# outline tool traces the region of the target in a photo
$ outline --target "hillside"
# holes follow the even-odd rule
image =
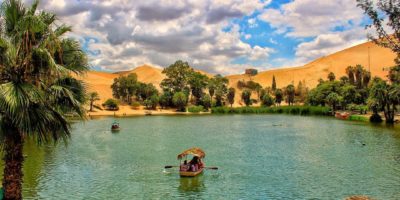
[[[278,87],[283,87],[291,83],[297,85],[299,81],[304,81],[310,89],[316,86],[320,78],[326,79],[329,72],[333,72],[338,79],[345,74],[345,70],[347,66],[352,65],[361,64],[368,70],[369,63],[368,54],[368,50],[370,57],[370,68],[373,76],[386,77],[387,73],[383,69],[394,65],[395,54],[388,49],[380,47],[370,42],[366,43],[349,48],[325,57],[320,58],[312,62],[300,67],[275,69],[261,72],[257,75],[252,77],[243,74],[239,75],[231,75],[227,76],[230,82],[230,87],[236,88],[238,80],[252,80],[258,82],[264,87],[271,86],[273,76],[275,76]],[[158,88],[160,83],[165,77],[161,69],[146,65],[134,68],[134,70],[111,73],[92,71],[88,72],[85,76],[81,78],[87,85],[89,91],[98,91],[102,102],[108,98],[112,98],[112,92],[110,87],[114,78],[123,75],[127,75],[131,73],[136,73],[140,82],[151,83]],[[199,70],[195,70],[210,77],[214,75]],[[239,91],[236,99],[238,103],[240,98]]]

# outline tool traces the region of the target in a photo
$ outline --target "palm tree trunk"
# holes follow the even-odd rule
[[[93,103],[95,102],[91,101],[90,102],[90,110],[92,113],[93,109]]]
[[[5,136],[4,147],[4,164],[5,162],[4,171],[3,182],[4,196],[4,200],[22,200],[22,184],[23,176],[22,167],[24,159],[23,156],[23,140],[22,136],[19,132],[14,129],[12,131],[10,128],[10,132]]]

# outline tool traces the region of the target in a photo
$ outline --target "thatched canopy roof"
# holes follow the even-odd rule
[[[180,154],[178,155],[178,159],[182,159],[184,157],[188,155],[198,156],[200,158],[204,158],[205,156],[205,154],[203,150],[197,147],[193,147],[193,148],[188,149],[184,151]]]

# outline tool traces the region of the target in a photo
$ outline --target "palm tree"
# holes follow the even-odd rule
[[[70,135],[70,122],[66,115],[75,115],[80,118],[84,118],[85,114],[83,106],[85,99],[85,90],[81,82],[70,76],[70,73],[81,74],[88,69],[87,58],[85,54],[81,49],[77,41],[63,37],[66,33],[70,31],[70,27],[63,25],[55,26],[56,17],[54,14],[36,10],[39,1],[34,1],[31,7],[27,8],[20,0],[6,0],[2,2],[0,22],[3,26],[0,30],[0,137],[5,162],[3,179],[4,199],[22,199],[22,183],[23,175],[22,170],[23,160],[23,145],[26,138],[34,139],[40,144],[67,140]]]
[[[91,113],[93,110],[93,106],[94,102],[100,100],[99,95],[97,92],[93,92],[89,93],[90,109]]]

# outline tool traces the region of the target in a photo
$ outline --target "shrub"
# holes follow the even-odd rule
[[[196,113],[203,112],[204,111],[204,107],[200,105],[201,106],[192,106],[188,107],[188,112],[192,113]]]
[[[141,104],[138,102],[133,102],[131,105],[134,110],[138,110],[140,108]]]
[[[212,104],[210,95],[206,94],[208,95],[204,95],[201,99],[201,104],[207,112],[209,109],[210,107],[211,109]]]
[[[177,107],[178,111],[184,112],[186,111],[185,107],[187,104],[188,99],[186,95],[182,92],[177,92],[179,93],[174,94],[173,99],[172,99],[175,106]]]
[[[114,99],[109,99],[107,100],[102,104],[104,108],[105,106],[106,110],[111,110],[116,111],[114,110],[119,110],[118,102]]]
[[[274,101],[272,97],[268,94],[265,94],[262,98],[262,102],[261,102],[263,106],[269,107],[273,105],[274,105]]]

